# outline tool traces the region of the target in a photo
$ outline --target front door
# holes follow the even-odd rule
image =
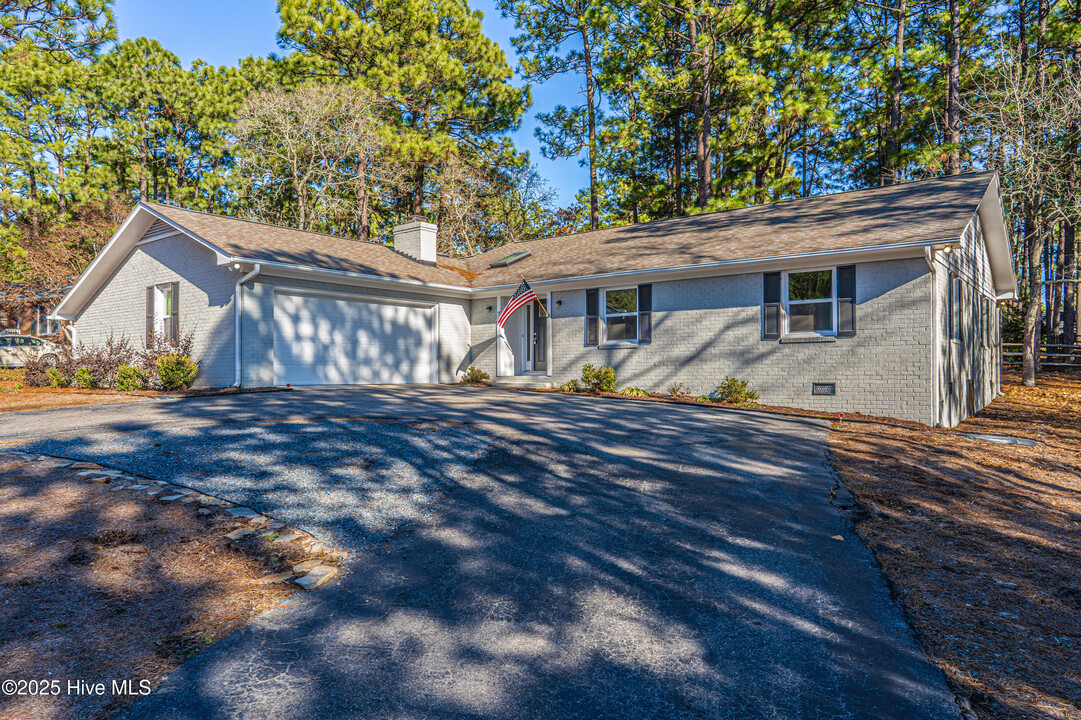
[[[532,322],[530,323],[532,336],[531,344],[532,370],[540,372],[547,372],[547,356],[548,352],[547,343],[547,316],[540,300],[531,303]]]

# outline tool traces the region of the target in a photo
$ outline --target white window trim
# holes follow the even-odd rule
[[[598,332],[604,335],[598,338],[600,347],[614,347],[634,345],[638,345],[638,336],[640,307],[638,291],[638,285],[624,286],[603,288],[599,289],[598,298],[600,327]],[[620,291],[621,290],[633,290],[635,294],[636,306],[634,313],[616,313],[611,317],[628,317],[633,315],[635,319],[635,336],[633,340],[626,339],[608,340],[608,318],[606,296],[608,292]]]
[[[836,337],[838,324],[838,277],[837,266],[827,266],[786,271],[782,271],[781,277],[782,337],[812,337],[819,336]],[[825,269],[831,271],[832,286],[831,290],[832,318],[832,331],[817,331],[791,332],[789,321],[790,316],[789,283],[789,276],[792,272],[797,274],[824,271]],[[794,301],[790,302],[798,305],[827,302],[823,300]]]
[[[169,315],[166,311],[166,293],[172,289],[173,283],[165,283],[154,285],[154,331],[156,336],[164,337],[165,333],[165,318]]]

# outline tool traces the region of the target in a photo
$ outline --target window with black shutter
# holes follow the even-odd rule
[[[856,288],[855,265],[837,267],[838,320],[837,337],[854,337],[856,333]]]
[[[638,285],[638,344],[651,344],[652,285],[650,284]]]
[[[764,273],[763,320],[763,339],[780,339],[781,329],[781,272]]]
[[[586,291],[586,326],[585,330],[587,346],[595,346],[599,345],[599,291],[595,289]]]

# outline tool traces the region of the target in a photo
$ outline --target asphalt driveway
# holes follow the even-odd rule
[[[130,718],[906,718],[958,717],[941,674],[928,664],[891,598],[869,551],[850,533],[844,514],[828,502],[833,485],[822,423],[750,413],[460,387],[317,389],[8,415],[0,419],[0,441],[29,439],[38,447],[192,485],[273,514],[291,513],[317,533],[330,532],[358,553],[342,583],[306,598],[306,604],[267,614],[188,663],[126,713]]]

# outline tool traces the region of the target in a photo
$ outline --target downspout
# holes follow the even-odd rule
[[[924,246],[924,256],[930,270],[931,278],[931,346],[932,396],[932,427],[938,427],[940,423],[940,408],[938,359],[939,351],[937,335],[938,331],[936,277],[934,261],[934,253],[931,246]]]
[[[251,271],[237,280],[235,285],[234,298],[234,382],[233,387],[241,387],[241,333],[242,311],[242,285],[257,276],[261,269],[260,263],[255,263]]]

